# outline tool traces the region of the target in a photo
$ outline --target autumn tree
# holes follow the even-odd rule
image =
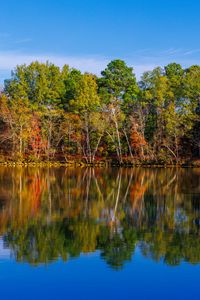
[[[62,159],[68,160],[71,156],[82,156],[86,162],[93,163],[98,156],[105,157],[117,157],[117,162],[122,163],[126,160],[134,161],[134,154],[140,156],[141,161],[147,159],[162,162],[180,163],[182,158],[196,158],[200,156],[200,137],[199,133],[200,117],[200,67],[195,65],[185,69],[179,64],[171,63],[163,68],[157,67],[151,71],[146,72],[142,75],[141,80],[137,83],[132,67],[127,66],[124,61],[117,59],[110,62],[102,72],[100,77],[87,73],[83,74],[78,70],[65,65],[61,68],[49,62],[41,63],[36,61],[28,65],[24,64],[16,67],[12,72],[11,78],[5,81],[4,88],[0,95],[1,100],[0,125],[0,150],[5,156],[9,153],[13,160],[19,159],[27,159],[36,160],[45,159],[49,160]]]
[[[3,134],[2,138],[2,142],[10,140],[12,147],[12,154],[15,159],[23,160],[26,148],[27,149],[30,132],[31,112],[30,105],[27,99],[17,99],[19,100],[10,99],[3,94],[0,99],[0,114],[2,121],[7,125],[7,130],[2,133]]]
[[[75,96],[70,102],[70,109],[75,113],[80,115],[82,122],[83,139],[80,145],[81,148],[86,161],[91,163],[94,156],[94,152],[99,144],[98,139],[95,143],[93,140],[93,142],[95,149],[92,149],[91,132],[93,131],[91,119],[92,113],[97,112],[100,105],[100,100],[97,91],[97,87],[96,78],[94,75],[85,73],[82,77]]]
[[[125,62],[121,60],[115,60],[110,62],[105,70],[101,72],[102,77],[98,81],[99,87],[99,91],[102,102],[106,104],[105,110],[109,112],[111,120],[114,126],[117,138],[111,138],[116,145],[115,139],[117,140],[116,150],[120,162],[122,162],[122,151],[121,130],[119,130],[123,128],[123,121],[125,118],[125,114],[130,112],[133,103],[137,96],[138,88],[133,70],[132,68],[127,66]]]

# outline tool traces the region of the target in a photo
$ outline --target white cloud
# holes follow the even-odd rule
[[[30,38],[22,38],[24,39],[19,39],[15,41],[13,41],[14,44],[18,44],[31,42],[33,40]]]
[[[190,55],[195,54],[200,52],[200,49],[195,49],[191,50],[185,51],[183,55]]]
[[[71,67],[77,68],[84,72],[90,72],[95,74],[100,75],[100,73],[107,65],[113,58],[107,58],[99,56],[90,56],[92,57],[87,56],[83,57],[79,56],[75,57],[76,56],[63,56],[47,55],[49,54],[43,55],[37,55],[23,54],[16,52],[0,52],[0,78],[3,78],[3,74],[7,74],[16,67],[16,65],[24,64],[28,64],[34,61],[44,62],[48,61],[56,64],[61,67],[65,64],[67,64]],[[152,70],[156,66],[155,64],[141,63],[133,63],[129,60],[128,64],[133,66],[135,74],[138,79],[144,71]]]
[[[39,55],[23,54],[16,52],[0,52],[0,70],[10,70],[14,69],[16,65],[23,64],[23,63],[28,64],[34,61],[44,62],[49,61],[61,67],[65,64],[67,64],[71,67],[77,68],[81,70],[83,72],[90,72],[94,73],[99,74],[102,69],[106,67],[106,66],[109,61],[109,59],[104,58],[96,56],[90,57],[83,57],[63,56],[47,55],[49,54],[43,55]]]
[[[161,56],[162,54],[170,56],[173,55],[180,54],[182,51],[182,49],[179,49],[171,48],[166,50],[162,52],[161,51]]]
[[[153,70],[157,65],[155,64],[136,64],[134,65],[133,66],[135,75],[136,73],[136,78],[139,80],[141,76],[144,72]]]
[[[0,82],[3,82],[4,79],[9,77],[10,71],[14,69],[17,65],[24,64],[28,64],[34,61],[44,62],[48,61],[56,64],[61,67],[65,64],[67,64],[71,67],[79,69],[83,72],[90,72],[95,74],[100,75],[100,73],[112,59],[116,59],[114,57],[110,58],[101,56],[94,55],[88,56],[60,56],[49,54],[24,54],[18,51],[9,52],[9,51],[6,52],[0,51]],[[128,65],[133,67],[138,81],[143,72],[151,70],[157,66],[163,66],[173,61],[180,63],[185,67],[194,64],[198,64],[199,62],[191,58],[191,56],[189,60],[189,56],[193,51],[198,52],[199,49],[190,50],[184,52],[179,49],[170,49],[166,50],[164,56],[164,51],[159,53],[148,53],[148,49],[145,49],[146,55],[138,54],[137,55],[133,53],[133,56],[128,58],[123,58],[127,63]],[[180,50],[181,52],[177,55]],[[182,54],[185,53],[185,56]]]

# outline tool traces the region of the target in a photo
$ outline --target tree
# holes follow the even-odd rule
[[[194,146],[195,149],[197,149],[197,154],[200,158],[200,133],[199,129],[200,123],[200,67],[198,66],[191,66],[191,67],[185,70],[185,74],[183,82],[185,104],[189,107],[191,112],[193,116],[192,121],[193,119],[193,123],[192,125],[193,127],[191,131],[192,142]]]
[[[137,83],[133,70],[123,61],[118,59],[110,62],[102,72],[100,77],[87,73],[83,74],[78,70],[65,65],[61,68],[49,62],[44,63],[34,62],[28,65],[24,64],[16,67],[12,73],[11,78],[5,81],[5,89],[0,92],[1,102],[0,136],[1,140],[0,151],[2,155],[9,155],[14,160],[18,158],[30,160],[38,160],[45,158],[49,160],[61,159],[69,160],[71,155],[79,157],[92,164],[98,156],[111,157],[113,162],[117,156],[116,161],[121,164],[128,160],[134,161],[134,153],[142,161],[147,159],[164,163],[180,163],[182,159],[200,157],[200,135],[199,131],[200,119],[200,69],[198,65],[183,69],[181,65],[176,63],[171,63],[163,68],[159,67],[143,74],[141,81]]]
[[[40,159],[42,154],[45,154],[45,151],[47,147],[47,141],[44,137],[42,133],[41,124],[40,120],[38,116],[39,115],[34,114],[33,116],[32,114],[30,132],[28,146],[28,153],[32,155],[31,159],[36,160],[34,159],[38,160]],[[30,160],[30,157],[29,158]]]
[[[115,60],[110,62],[105,70],[101,72],[102,77],[98,80],[99,90],[100,95],[102,102],[106,104],[105,110],[109,112],[111,119],[115,128],[117,140],[117,146],[114,138],[112,138],[116,148],[117,153],[120,163],[122,163],[122,146],[120,130],[122,126],[120,121],[124,120],[123,114],[129,113],[136,98],[139,90],[136,81],[134,73],[132,68],[127,66],[124,61],[120,60]],[[109,135],[111,138],[112,136],[110,133]]]
[[[5,81],[5,92],[13,99],[21,98],[22,99],[29,99],[30,103],[32,104],[34,109],[40,108],[40,109],[44,106],[56,104],[56,105],[60,105],[64,92],[64,83],[62,79],[63,74],[57,66],[48,62],[44,63],[40,63],[36,61],[31,63],[30,65],[23,65],[17,66],[15,70],[12,73],[11,79]]]
[[[23,160],[24,158],[25,150],[27,149],[30,132],[31,112],[30,105],[27,99],[21,100],[22,99],[14,100],[10,99],[4,95],[0,99],[0,114],[2,121],[7,125],[7,130],[4,134],[2,138],[3,142],[10,139],[12,146],[12,154],[16,159]]]
[[[138,92],[138,88],[135,76],[133,72],[133,68],[127,66],[124,61],[117,59],[119,60],[114,60],[110,62],[105,70],[101,72],[102,77],[98,79],[99,90],[103,103],[113,103],[113,101],[119,101],[120,105],[125,108],[128,108],[128,106],[136,97]]]
[[[73,109],[70,104],[70,100],[71,101],[77,98],[81,81],[82,79],[82,75],[80,71],[76,69],[68,69],[65,76],[63,76],[64,84],[64,94],[62,100],[62,104],[65,111],[73,111]]]
[[[91,113],[97,112],[100,105],[100,101],[99,97],[97,93],[97,87],[96,78],[94,75],[85,73],[82,77],[76,93],[75,98],[70,101],[70,110],[80,115],[82,122],[83,134],[84,138],[81,144],[81,147],[86,161],[91,163],[94,157],[93,150],[95,153],[99,143],[97,140],[94,151],[92,148],[91,139],[92,126],[91,119]]]

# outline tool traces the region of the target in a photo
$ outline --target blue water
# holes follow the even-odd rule
[[[99,171],[89,181],[82,182],[84,170],[66,172],[66,170],[47,170],[0,170],[0,228],[1,232],[0,247],[0,299],[32,299],[36,300],[45,299],[77,299],[81,300],[108,299],[199,299],[200,257],[200,172],[193,170],[117,170]],[[84,178],[89,178],[90,173]]]
[[[1,299],[85,299],[89,300],[98,299],[199,299],[199,282],[200,266],[194,266],[184,263],[178,267],[171,267],[167,266],[162,263],[156,263],[150,260],[142,258],[138,250],[131,262],[126,264],[123,270],[119,272],[106,267],[104,263],[99,257],[98,253],[87,255],[82,255],[77,259],[73,259],[66,263],[58,261],[46,266],[33,267],[26,263],[17,263],[13,260],[5,260],[0,262],[0,279]]]

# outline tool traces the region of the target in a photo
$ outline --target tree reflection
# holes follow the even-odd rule
[[[170,265],[176,265],[184,261],[194,264],[200,263],[200,172],[196,169],[130,169],[126,168],[116,169],[69,169],[0,168],[0,231],[6,247],[10,248],[17,261],[26,261],[32,264],[46,263],[61,258],[65,261],[72,257],[76,257],[83,253],[93,252],[99,250],[102,258],[111,266],[116,269],[121,269],[127,261],[131,260],[137,246],[143,255],[157,261],[161,260]]]

